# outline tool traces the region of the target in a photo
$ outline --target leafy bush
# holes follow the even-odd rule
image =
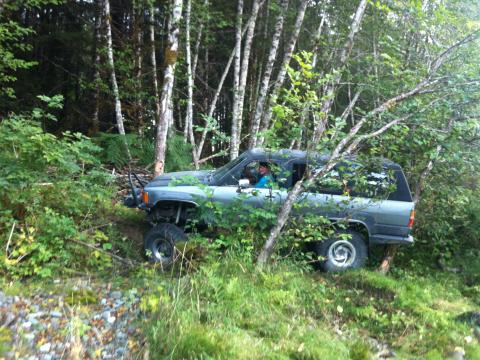
[[[69,240],[84,241],[95,241],[94,237],[86,236],[84,230],[94,223],[111,204],[112,186],[108,174],[102,170],[96,157],[101,150],[87,138],[80,134],[64,133],[62,139],[44,132],[37,121],[32,120],[32,116],[12,116],[0,122],[0,228],[3,235],[0,240],[0,269],[14,276],[40,275],[44,277],[51,276],[55,270],[69,268],[73,269],[82,267],[91,254],[91,250],[77,246]],[[99,255],[91,266],[98,266],[109,261],[104,255]]]

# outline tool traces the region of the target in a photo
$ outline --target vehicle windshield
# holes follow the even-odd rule
[[[236,166],[244,160],[246,156],[244,154],[240,155],[240,156],[214,171],[213,176],[216,180],[218,180],[222,178],[228,173]]]

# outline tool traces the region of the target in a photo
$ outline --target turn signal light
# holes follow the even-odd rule
[[[142,194],[142,199],[145,204],[148,204],[149,199],[149,195],[147,191],[146,193],[145,190]]]
[[[411,230],[412,226],[413,228],[415,215],[415,211],[413,208],[410,213],[410,216],[408,226]]]

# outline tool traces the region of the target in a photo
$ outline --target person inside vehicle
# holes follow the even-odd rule
[[[258,169],[258,173],[260,177],[258,181],[254,186],[254,188],[270,188],[273,182],[273,177],[271,173],[270,166],[270,164],[266,162],[260,162],[259,165]]]

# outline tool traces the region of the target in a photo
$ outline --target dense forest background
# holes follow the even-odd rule
[[[144,326],[148,344],[159,351],[151,357],[192,358],[264,358],[268,357],[329,358],[334,348],[340,358],[369,359],[371,336],[404,354],[439,360],[460,353],[478,359],[480,325],[478,311],[480,292],[480,198],[479,194],[480,6],[477,0],[160,0],[0,0],[0,271],[5,290],[20,280],[82,275],[111,277],[112,271],[145,296],[142,311],[152,314]],[[383,255],[373,253],[366,271],[337,275],[312,276],[309,258],[278,251],[271,259],[271,268],[260,270],[253,264],[276,219],[257,212],[246,223],[222,222],[216,235],[198,235],[192,261],[166,275],[141,263],[139,227],[144,226],[144,216],[120,206],[124,174],[130,168],[146,173],[217,167],[252,147],[306,149],[328,154],[336,161],[346,155],[389,158],[403,166],[416,204],[415,245],[399,250],[389,278],[374,271]],[[295,242],[283,222],[280,251]],[[0,326],[0,358],[10,338],[9,328]]]

